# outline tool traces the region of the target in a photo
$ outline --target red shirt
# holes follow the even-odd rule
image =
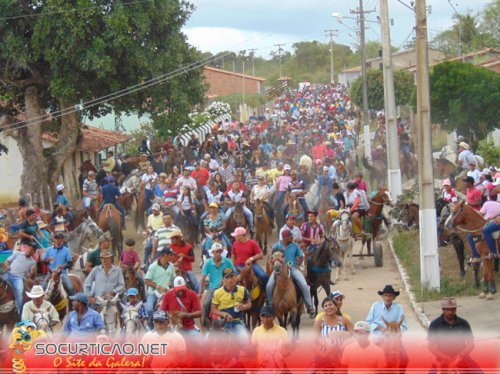
[[[251,257],[255,256],[263,252],[262,251],[258,244],[254,240],[250,239],[245,242],[235,241],[233,245],[232,253],[235,257],[235,266],[244,266],[245,262]]]
[[[322,160],[325,158],[326,152],[326,148],[324,144],[318,144],[312,147],[312,152],[313,158],[314,160],[318,159]]]
[[[181,271],[192,271],[192,264],[195,260],[195,257],[194,252],[190,244],[186,242],[183,246],[171,244],[170,247],[176,254],[180,254],[181,253],[185,255],[183,258],[179,268],[180,268]],[[176,255],[173,261],[174,262],[176,262],[179,258],[180,257]]]
[[[477,201],[481,202],[482,198],[481,192],[474,186],[472,187],[467,189],[466,193],[467,199],[467,203],[474,209],[478,211],[480,210],[480,205],[471,205],[471,203],[473,203]]]
[[[120,260],[125,266],[132,267],[134,266],[136,262],[140,262],[140,260],[138,254],[134,250],[130,251],[128,250],[124,250],[121,255]]]
[[[205,186],[210,176],[209,172],[208,170],[204,168],[200,168],[199,170],[195,170],[191,173],[191,177],[193,177],[200,185],[201,186]]]
[[[193,291],[187,288],[185,291],[179,298],[189,314],[201,310],[201,304],[198,295]],[[178,313],[176,312],[182,311],[187,312],[181,306],[177,300],[177,295],[174,290],[170,290],[164,295],[160,309],[171,314]],[[195,325],[193,318],[182,318],[182,324],[184,329],[194,329]]]

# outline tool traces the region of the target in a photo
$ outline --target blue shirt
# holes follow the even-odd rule
[[[55,201],[57,204],[61,204],[69,208],[70,206],[69,202],[66,197],[62,194],[57,194],[55,200]]]
[[[66,335],[85,337],[89,334],[97,332],[104,328],[104,324],[100,313],[97,312],[90,308],[88,308],[86,314],[82,318],[79,324],[77,313],[76,311],[71,311],[64,325],[63,334]]]
[[[297,257],[303,257],[304,255],[297,243],[294,242],[290,243],[285,249],[281,241],[280,241],[275,244],[274,244],[272,248],[272,252],[277,251],[277,250],[284,251],[285,255],[285,259],[287,263],[291,263],[293,267],[297,268]]]
[[[59,265],[65,266],[67,262],[72,260],[72,255],[70,249],[64,245],[60,248],[56,248],[55,246],[51,246],[46,252],[44,258],[45,261],[52,257],[53,261],[49,264],[49,268],[51,271],[55,271]],[[62,268],[62,273],[67,273],[67,269]]]
[[[369,312],[366,318],[366,322],[370,323],[371,332],[380,336],[383,334],[381,330],[376,330],[377,327],[381,327],[385,328],[387,327],[382,318],[389,322],[399,322],[404,316],[404,311],[402,306],[398,303],[393,302],[391,306],[387,309],[383,301],[379,301],[374,303],[371,307]],[[404,319],[401,325],[401,331],[404,332],[408,330],[406,319]]]
[[[115,204],[117,195],[118,196],[122,196],[119,190],[115,185],[107,183],[101,190],[101,194],[103,197],[103,204]]]
[[[232,268],[236,273],[236,270],[231,260],[227,258],[222,258],[221,263],[217,268],[213,258],[210,258],[204,265],[202,269],[201,274],[205,276],[210,275],[210,281],[208,287],[210,289],[215,289],[220,288],[222,280],[222,276],[224,269],[228,268]]]
[[[259,147],[261,148],[263,152],[265,152],[268,157],[269,157],[272,146],[271,144],[267,143],[263,144],[262,143]]]
[[[160,184],[156,184],[154,188],[154,194],[155,196],[163,198],[163,194],[164,192],[168,187],[165,186],[163,189],[161,188]]]

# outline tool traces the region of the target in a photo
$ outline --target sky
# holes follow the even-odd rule
[[[187,34],[189,43],[204,52],[208,51],[215,54],[221,51],[232,51],[237,53],[244,50],[256,49],[256,55],[268,58],[271,52],[278,50],[276,44],[285,44],[284,49],[291,51],[293,43],[300,41],[315,41],[328,42],[324,30],[331,29],[338,30],[337,36],[333,39],[336,43],[348,45],[353,49],[358,42],[358,37],[355,32],[356,21],[346,17],[357,17],[349,11],[356,10],[360,0],[288,0],[284,1],[260,0],[245,1],[235,0],[189,0],[196,8],[183,30]],[[391,44],[400,48],[414,36],[415,14],[401,2],[410,5],[411,0],[389,0],[389,17],[395,21],[391,29]],[[436,34],[449,28],[453,23],[454,10],[447,0],[427,0],[427,6],[432,8],[428,18],[428,35],[429,41]],[[375,10],[375,12],[366,15],[367,22],[366,41],[380,41],[380,25],[376,23],[379,12],[379,0],[364,0],[364,11]],[[481,11],[492,0],[450,0],[458,13],[463,14],[469,11],[475,14]],[[343,17],[340,24],[331,13],[340,13]]]

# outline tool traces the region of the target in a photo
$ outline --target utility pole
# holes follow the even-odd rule
[[[250,49],[250,54],[252,61],[252,75],[255,76],[255,72],[254,59],[255,51],[258,49]]]
[[[420,261],[422,289],[440,289],[439,257],[438,256],[436,214],[434,199],[433,166],[432,159],[430,108],[430,100],[428,54],[427,27],[426,0],[416,0],[416,31],[417,77],[417,114],[419,189],[419,202],[420,210],[419,214],[420,234]]]
[[[326,36],[330,36],[330,72],[331,84],[333,85],[335,84],[334,73],[334,69],[333,50],[333,37],[338,35],[335,34],[339,31],[338,30],[334,30],[330,29],[331,30],[325,30]]]
[[[242,104],[245,105],[245,57],[246,51],[244,50],[240,52],[240,54],[242,58]]]
[[[281,56],[281,53],[283,50],[282,46],[285,46],[285,44],[275,44],[276,47],[278,47],[279,61],[279,76],[281,79],[282,75]]]
[[[359,0],[359,7],[357,11],[350,10],[350,13],[360,15],[358,20],[360,27],[360,45],[362,52],[362,62],[361,66],[362,76],[362,85],[363,107],[364,136],[364,143],[365,157],[371,157],[370,130],[368,114],[368,100],[367,87],[366,64],[366,57],[365,34],[365,14],[375,12],[374,10],[368,11],[363,11],[363,0]]]
[[[451,6],[454,12],[457,17],[458,27],[459,36],[458,37],[458,54],[461,58],[462,56],[462,50],[461,46],[462,40],[462,34],[461,17],[460,15],[453,4],[452,4],[451,0],[448,0],[449,5]],[[462,60],[463,62],[463,57]]]
[[[385,117],[386,121],[387,137],[386,141],[387,145],[388,173],[389,189],[394,199],[402,194],[402,188],[401,173],[399,159],[399,144],[397,132],[396,113],[396,104],[394,88],[394,81],[392,65],[392,57],[390,41],[390,30],[389,23],[388,4],[387,0],[380,0],[380,16],[381,26],[382,48],[384,86],[385,108]]]

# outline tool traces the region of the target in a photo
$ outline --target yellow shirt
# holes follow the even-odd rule
[[[279,344],[287,343],[289,338],[287,331],[276,323],[274,325],[270,330],[266,330],[263,325],[261,325],[255,328],[252,333],[252,344],[263,345],[268,345],[275,346]]]
[[[151,227],[152,229],[156,231],[157,230],[161,227],[163,226],[163,214],[161,211],[160,214],[156,216],[153,214],[152,214],[148,216],[147,227]]]
[[[116,165],[116,160],[112,157],[108,158],[103,162],[103,170],[107,172],[111,172],[115,167]]]
[[[276,182],[278,177],[282,175],[283,175],[283,170],[281,171],[276,168],[272,169],[267,172],[267,180],[268,182],[273,184],[273,186]]]
[[[321,312],[316,316],[315,321],[317,321],[322,320],[325,314],[325,312]],[[351,316],[344,312],[341,312],[343,318],[345,318],[351,321]]]
[[[216,290],[212,300],[212,304],[218,306],[218,310],[224,312],[228,313],[232,316],[233,320],[244,320],[244,311],[237,311],[233,308],[238,304],[241,304],[247,301],[249,297],[249,294],[245,287],[237,285],[237,289],[232,292],[227,291],[224,286]]]

